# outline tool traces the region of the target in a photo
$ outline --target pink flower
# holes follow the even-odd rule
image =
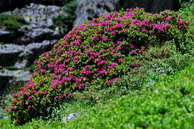
[[[130,52],[128,53],[133,54],[137,54],[137,50],[130,50]]]
[[[111,33],[112,35],[116,35],[118,33],[116,31],[112,31]]]
[[[158,29],[160,31],[165,31],[163,30],[171,28],[171,25],[169,24],[155,24],[157,25],[153,25],[154,30],[155,29]]]
[[[67,71],[74,71],[76,69],[74,68],[71,67],[67,68]]]
[[[110,23],[110,21],[101,21],[101,25],[109,25]]]
[[[88,54],[95,56],[99,56],[101,55],[97,52],[93,51],[89,51]]]
[[[107,74],[108,72],[106,70],[102,69],[98,71],[98,74]]]
[[[32,93],[35,94],[39,92],[37,90],[33,90]]]
[[[20,94],[24,95],[28,95],[30,93],[26,90],[22,90],[21,89]]]
[[[80,46],[81,42],[81,40],[75,40],[73,43],[73,45],[78,46]]]
[[[80,73],[87,75],[91,73],[91,71],[90,70],[84,69],[85,70],[81,70]]]
[[[45,73],[47,71],[45,69],[41,69],[41,73]]]
[[[69,45],[67,41],[65,41],[60,44],[65,48],[67,48]]]
[[[184,25],[184,24],[183,20],[179,20],[177,23],[177,25]]]
[[[107,81],[107,84],[111,85],[112,83],[119,80],[119,78],[114,78],[112,79]]]
[[[61,83],[61,81],[57,80],[52,80],[51,83],[51,88],[54,89],[58,88],[58,87]]]
[[[89,48],[87,45],[84,45],[81,47],[85,49]]]
[[[30,110],[32,109],[32,105],[28,105],[27,109]]]
[[[118,61],[120,63],[121,63],[125,60],[123,58],[119,58]]]
[[[11,96],[14,98],[20,97],[19,96],[19,94],[15,93],[14,92]]]
[[[36,88],[35,87],[35,85],[33,81],[31,80],[30,80],[25,87],[25,88],[30,89]]]
[[[61,76],[59,75],[53,75],[52,78],[57,79],[61,79]]]
[[[117,24],[112,27],[114,29],[119,28],[123,26],[123,24]]]
[[[71,78],[69,77],[63,77],[62,80],[62,82],[66,82],[71,80]]]
[[[101,60],[96,64],[99,65],[103,65],[107,64],[107,61],[103,60]]]
[[[27,100],[30,100],[34,97],[31,96],[29,96]]]
[[[82,89],[84,87],[84,83],[79,83],[78,86],[78,88]]]
[[[171,16],[169,16],[165,18],[165,21],[171,21],[173,17]]]
[[[112,69],[117,65],[119,65],[117,63],[113,63],[107,67],[110,69]]]
[[[108,41],[109,40],[106,36],[102,36],[101,39],[104,41]]]
[[[135,16],[135,14],[131,13],[127,13],[126,17],[127,15],[127,18],[131,18]]]
[[[69,56],[72,56],[74,52],[72,51],[68,51],[65,53]]]

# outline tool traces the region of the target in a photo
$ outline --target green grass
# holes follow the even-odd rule
[[[192,65],[188,67],[184,70],[172,76],[168,76],[160,79],[158,83],[156,84],[154,88],[149,89],[144,89],[139,92],[134,92],[129,95],[118,98],[112,99],[114,100],[110,100],[104,104],[99,104],[93,108],[92,108],[86,113],[82,116],[66,125],[67,128],[78,129],[82,129],[91,128],[98,129],[102,128],[107,129],[114,129],[129,128],[131,129],[136,128],[171,129],[175,128],[180,129],[192,129],[194,126],[194,95],[194,62]]]
[[[53,120],[51,119],[47,121],[39,120],[34,120],[22,126],[15,126],[10,123],[10,120],[0,120],[0,128],[4,129],[67,129],[87,129],[85,128],[94,129],[118,129],[122,128],[131,129],[135,128],[164,129],[192,129],[194,125],[194,101],[193,97],[194,93],[194,63],[190,61],[190,65],[183,70],[179,71],[172,75],[160,77],[155,85],[151,88],[144,88],[141,90],[132,91],[127,95],[119,97],[118,95],[112,96],[112,99],[101,100],[96,104],[89,103],[81,101],[72,101],[71,103],[65,104],[60,108],[62,108],[59,113],[63,116],[66,116],[70,113],[80,112],[80,116],[74,120],[67,123],[63,123],[58,120]]]
[[[11,30],[14,29],[14,30],[19,28],[24,25],[27,24],[24,20],[24,19],[19,16],[15,15],[1,14],[0,15],[0,27],[6,27],[6,28]]]

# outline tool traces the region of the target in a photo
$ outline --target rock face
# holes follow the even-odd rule
[[[109,12],[114,10],[118,10],[122,8],[126,9],[127,8],[133,8],[137,7],[141,8],[145,8],[146,11],[151,12],[159,12],[165,10],[165,9],[176,10],[180,8],[180,5],[178,0],[80,0],[76,11],[77,17],[77,18],[74,23],[74,25],[78,25],[83,23],[84,21],[92,19],[93,17],[97,17],[105,14]]]
[[[74,25],[78,25],[84,23],[85,20],[90,20],[94,17],[96,17],[101,16],[110,12],[116,9],[117,5],[119,1],[120,0],[80,0],[80,1],[77,7],[76,13],[77,17],[75,21],[74,20]]]
[[[55,25],[54,24],[52,19],[57,17],[60,16],[66,15],[64,12],[63,8],[56,6],[48,6],[37,4],[32,4],[31,2],[31,4],[24,7],[25,8],[18,9],[18,8],[13,11],[7,12],[3,13],[5,14],[9,14],[12,15],[12,14],[20,16],[24,18],[25,22],[30,23],[27,25],[21,27],[23,28],[17,29],[18,33],[24,34],[20,36],[16,39],[14,36],[14,41],[21,44],[24,43],[35,42],[39,42],[45,39],[58,39],[60,35],[62,35],[59,27]]]
[[[125,8],[123,9],[129,8],[133,8],[137,7],[141,8],[145,8],[146,11],[156,13],[154,12],[159,12],[165,10],[165,9],[176,10],[180,8],[180,5],[178,0],[121,0],[118,2],[117,9],[120,8]]]
[[[12,11],[2,13],[4,14],[17,15],[23,17],[27,24],[23,26],[16,30],[10,30],[5,27],[0,27],[0,91],[8,85],[12,84],[16,84],[17,82],[30,80],[31,74],[30,67],[33,62],[38,56],[44,52],[49,51],[52,47],[54,43],[64,35],[64,33],[59,26],[54,24],[53,19],[59,16],[67,16],[62,7],[54,6],[48,6],[37,4],[31,4],[26,6],[23,8],[18,8]]]

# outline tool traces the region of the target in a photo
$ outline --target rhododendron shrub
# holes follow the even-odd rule
[[[109,86],[120,78],[126,70],[129,70],[135,66],[131,60],[134,56],[142,53],[151,46],[164,44],[167,40],[176,43],[177,49],[184,50],[185,48],[187,34],[187,27],[188,23],[183,20],[179,15],[171,11],[165,11],[158,14],[153,14],[145,12],[141,9],[135,8],[137,9],[129,9],[126,11],[114,12],[105,16],[103,16],[94,19],[85,24],[76,27],[66,35],[56,44],[54,46],[52,50],[41,55],[39,59],[35,63],[36,67],[33,74],[32,80],[22,87],[18,93],[12,95],[13,99],[12,106],[7,109],[9,112],[12,120],[19,124],[23,123],[33,118],[41,115],[45,115],[51,111],[52,111],[52,107],[56,106],[62,102],[69,100],[73,95],[74,91],[79,91],[84,90],[85,87],[90,86],[97,80],[101,80],[108,86]]]

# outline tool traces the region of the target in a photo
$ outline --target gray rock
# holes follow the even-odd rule
[[[45,40],[39,43],[37,42],[35,43],[31,43],[27,45],[23,45],[7,44],[0,45],[0,66],[13,66],[15,64],[19,64],[16,62],[21,62],[20,58],[21,59],[26,60],[24,59],[29,59],[32,57],[30,56],[38,55],[42,54],[42,53],[51,49],[53,44],[57,41],[55,40]]]
[[[10,34],[10,32],[5,30],[0,29],[0,36],[4,36]]]
[[[78,25],[83,23],[85,21],[92,19],[94,17],[96,17],[101,16],[110,12],[116,9],[116,5],[117,5],[119,0],[80,0],[80,1],[77,7],[76,12],[77,17],[75,21],[74,20],[74,25]]]
[[[2,44],[4,45],[0,45],[0,66],[9,66],[13,65],[19,56],[20,52],[21,54],[24,49],[24,46],[23,45],[21,46],[13,44]]]
[[[4,69],[0,70],[0,75],[1,77],[14,78],[15,81],[27,81],[31,79],[31,75],[29,71],[25,70],[11,70]]]
[[[4,113],[0,111],[0,119],[8,119],[8,116]]]
[[[64,8],[56,6],[48,6],[37,4],[35,4],[31,3],[30,5],[26,5],[25,7],[20,9],[18,8],[17,7],[14,11],[4,12],[4,14],[12,14],[20,16],[24,18],[25,22],[29,23],[29,24],[22,26],[18,31],[23,34],[17,41],[17,42],[21,44],[22,43],[24,44],[32,42],[38,42],[43,40],[55,39],[61,37],[63,34],[60,30],[57,25],[54,24],[52,19],[57,17],[60,16],[65,16],[67,15],[64,10]]]
[[[6,89],[6,86],[16,84],[20,82],[27,81],[31,79],[31,72],[27,69],[22,69],[10,70],[3,68],[5,69],[0,69],[0,88],[1,92],[5,87]]]
[[[79,115],[79,113],[72,113],[67,116],[68,117],[63,118],[62,122],[63,121],[65,123],[71,120],[76,119]]]
[[[35,57],[46,51],[50,50],[55,42],[57,41],[55,40],[45,40],[39,43],[38,42],[32,43],[25,45],[8,44],[0,45],[0,86],[0,90],[8,85],[13,83],[13,84],[17,83],[21,81],[27,81],[31,79],[31,73],[28,69],[28,66],[32,64],[32,62],[37,58]],[[13,68],[9,69],[11,68],[9,67],[15,67]]]
[[[178,0],[80,0],[76,12],[77,17],[75,21],[74,20],[74,25],[78,25],[84,23],[84,21],[86,21],[92,19],[93,17],[97,17],[105,14],[111,11],[115,10],[119,10],[122,8],[126,9],[127,8],[134,8],[138,7],[141,8],[145,8],[146,11],[151,12],[158,12],[162,11],[166,9],[176,10],[180,8],[180,5]]]
[[[7,12],[3,12],[3,14],[17,15],[23,18],[27,24],[16,30],[12,30],[5,28],[0,27],[0,91],[4,87],[14,84],[20,81],[28,81],[31,77],[31,73],[28,68],[38,57],[42,53],[50,50],[56,41],[55,39],[58,39],[64,35],[59,27],[61,25],[55,25],[53,22],[53,18],[60,16],[66,16],[66,14],[63,7],[53,6],[48,6],[37,4],[29,4],[22,8],[16,8],[15,10]]]

